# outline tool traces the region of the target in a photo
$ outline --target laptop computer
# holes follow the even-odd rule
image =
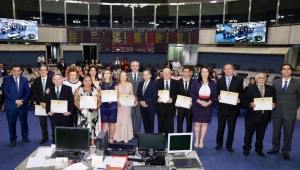
[[[188,158],[184,159],[174,159],[172,160],[174,164],[175,167],[178,168],[197,168],[202,167],[199,162],[196,158]]]

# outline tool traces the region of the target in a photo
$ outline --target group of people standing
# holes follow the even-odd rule
[[[91,135],[91,144],[94,145],[94,140],[102,127],[109,131],[109,142],[126,142],[139,135],[142,121],[144,126],[145,133],[154,133],[154,120],[156,112],[158,120],[158,133],[174,133],[174,118],[177,108],[178,112],[177,125],[177,133],[183,132],[183,123],[186,118],[186,132],[192,132],[192,122],[194,122],[194,129],[195,137],[194,148],[204,148],[204,140],[210,121],[211,123],[214,103],[221,100],[220,91],[225,91],[238,93],[237,106],[218,102],[218,126],[215,149],[220,150],[223,145],[224,130],[227,122],[228,132],[226,143],[226,147],[229,152],[234,152],[232,147],[236,122],[240,105],[247,108],[245,119],[244,155],[248,156],[251,149],[252,136],[256,131],[255,151],[261,156],[265,156],[262,150],[264,134],[268,124],[271,120],[271,110],[255,111],[254,98],[269,97],[273,99],[273,138],[273,147],[267,154],[278,153],[280,148],[281,129],[283,125],[284,137],[284,142],[281,150],[285,160],[291,159],[288,153],[291,149],[291,143],[300,93],[300,81],[291,78],[292,66],[288,64],[284,64],[281,69],[282,79],[274,80],[273,86],[266,85],[266,75],[262,73],[257,74],[255,78],[257,83],[243,88],[243,79],[233,75],[234,68],[230,63],[223,66],[224,76],[216,80],[211,78],[210,68],[202,66],[196,79],[190,77],[191,69],[185,66],[182,70],[182,79],[176,80],[171,78],[171,68],[163,68],[162,77],[155,81],[151,80],[151,71],[146,69],[139,73],[139,61],[134,61],[129,64],[131,72],[121,71],[115,80],[111,69],[103,69],[100,79],[97,66],[89,66],[89,73],[80,81],[78,68],[74,66],[67,69],[68,80],[63,81],[63,76],[56,72],[49,78],[47,65],[41,65],[39,69],[40,77],[35,78],[31,87],[34,95],[35,104],[45,109],[48,116],[39,116],[42,133],[41,145],[49,139],[49,134],[47,130],[47,120],[49,116],[51,122],[53,142],[55,142],[55,127],[60,126],[89,128]],[[28,136],[27,113],[27,104],[30,91],[27,79],[21,76],[21,68],[18,64],[12,67],[12,75],[4,78],[3,85],[3,93],[6,97],[5,105],[10,135],[11,146],[16,146],[16,121],[18,116],[21,123],[22,138],[26,142],[30,142]],[[118,95],[135,95],[133,106],[122,106],[120,101],[102,102],[101,93],[105,90],[116,90]],[[66,113],[55,113],[51,111],[51,100],[68,100],[68,108]],[[94,108],[83,108],[80,104],[80,96],[96,96],[98,105]],[[192,98],[191,109],[181,107],[180,103],[176,105],[177,94]],[[170,96],[166,101],[159,96],[159,90],[167,90]]]

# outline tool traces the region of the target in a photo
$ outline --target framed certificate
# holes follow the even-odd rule
[[[46,108],[45,110],[41,105],[35,105],[35,115],[38,116],[48,116],[46,112]]]
[[[80,96],[80,108],[91,109],[93,109],[97,108],[97,96]]]
[[[101,92],[101,96],[102,102],[116,102],[117,100],[117,91],[115,90],[102,90]]]
[[[192,98],[190,97],[179,95],[177,95],[177,97],[176,101],[175,106],[179,106],[185,108],[190,109],[190,106],[192,102]]]
[[[170,97],[169,96],[169,90],[159,90],[158,93],[159,98],[161,98],[161,100],[163,103],[167,103],[167,101],[168,101]]]
[[[254,98],[254,100],[255,108],[252,110],[270,110],[274,109],[272,107],[273,100],[272,102],[272,97],[265,97],[263,98]]]
[[[68,101],[66,100],[51,100],[51,107],[50,111],[54,112],[55,113],[61,113],[69,111],[67,110],[68,106]]]
[[[238,93],[228,91],[224,91],[222,89],[220,93],[221,100],[218,101],[221,103],[223,103],[233,105],[237,105]]]
[[[134,104],[135,96],[133,95],[119,95],[119,102],[120,102],[122,106],[133,106]]]

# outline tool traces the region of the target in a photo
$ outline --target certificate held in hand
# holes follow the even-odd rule
[[[67,107],[68,109],[68,101],[66,100],[51,100],[51,109],[50,111],[55,113],[59,113],[68,112]]]
[[[117,91],[115,90],[102,90],[101,93],[102,102],[116,102],[117,100]]]
[[[121,104],[121,106],[133,106],[134,105],[134,101],[135,97],[134,95],[119,95],[119,101]]]
[[[80,108],[89,109],[93,109],[97,108],[97,97],[95,96],[80,96]]]
[[[254,98],[254,102],[255,106],[254,110],[258,111],[259,110],[270,110],[274,109],[272,107],[273,100],[272,102],[272,97],[265,97],[263,98]]]
[[[161,98],[161,100],[163,103],[167,103],[167,101],[168,101],[170,97],[169,96],[169,90],[159,90],[158,93],[159,98]]]
[[[238,93],[227,91],[225,91],[221,90],[220,94],[221,100],[218,101],[221,103],[233,105],[237,105]]]
[[[38,116],[48,116],[45,109],[40,105],[35,105],[35,115]]]
[[[175,106],[179,106],[185,108],[190,109],[190,106],[192,102],[192,98],[190,97],[179,95],[177,95],[177,97],[176,101]]]

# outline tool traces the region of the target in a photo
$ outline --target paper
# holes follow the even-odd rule
[[[105,164],[110,166],[111,167],[118,167],[123,168],[126,161],[126,158],[122,157],[106,157],[105,161],[104,162]]]
[[[68,158],[66,157],[58,157],[60,158],[56,158],[55,165],[55,169],[59,169],[66,168],[68,165]]]
[[[179,95],[177,95],[177,97],[176,101],[175,106],[177,106],[185,108],[190,109],[190,106],[192,102],[192,98],[190,97]]]
[[[98,89],[100,88],[100,81],[93,81],[94,86]]]
[[[42,157],[51,156],[53,151],[53,148],[39,148],[39,149],[35,157]]]
[[[46,108],[45,110],[41,105],[35,105],[35,115],[38,116],[48,116],[46,112]]]
[[[160,98],[163,103],[167,103],[167,101],[168,101],[170,97],[169,96],[169,90],[159,90],[158,93],[159,98]]]
[[[80,108],[91,109],[96,109],[97,107],[97,96],[80,96]]]
[[[272,97],[266,97],[264,98],[254,98],[254,102],[255,106],[254,110],[270,110],[274,109],[272,107],[273,100],[272,102]]]
[[[44,167],[46,167],[55,166],[56,160],[57,159],[46,159],[44,162]]]
[[[106,168],[106,164],[103,162],[99,163],[98,163],[94,166],[94,170],[99,170],[101,168],[105,169]]]
[[[117,91],[115,90],[102,90],[101,93],[102,102],[116,102],[117,100]]]
[[[43,157],[29,157],[26,167],[27,168],[41,167],[45,166],[44,165],[45,158]]]
[[[218,101],[221,103],[229,104],[231,105],[235,105],[237,104],[238,94],[238,93],[227,91],[225,91],[221,90],[220,94],[221,100]]]
[[[84,170],[88,169],[88,167],[82,163],[80,162],[81,163],[76,163],[71,165],[64,169],[65,170]]]
[[[119,95],[119,102],[120,102],[122,106],[133,106],[134,104],[135,96],[133,95]]]
[[[51,107],[50,111],[54,112],[55,113],[61,113],[69,111],[67,110],[68,106],[68,101],[66,100],[51,100]]]
[[[92,167],[95,167],[97,163],[102,163],[103,161],[103,156],[101,156],[93,155],[92,158]]]

